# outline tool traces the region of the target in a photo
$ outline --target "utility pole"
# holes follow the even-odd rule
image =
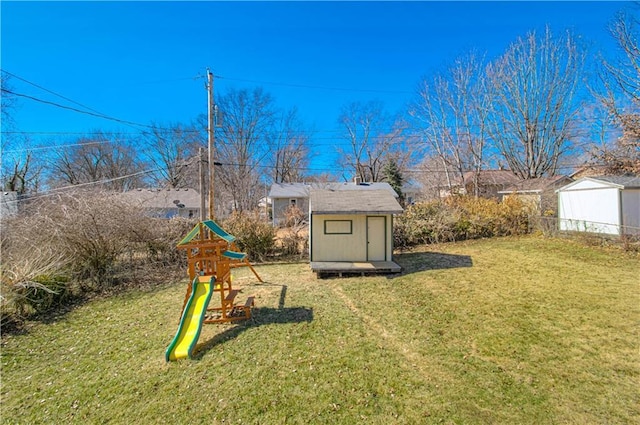
[[[200,221],[202,222],[206,220],[206,214],[207,216],[206,207],[206,201],[207,195],[205,194],[206,184],[205,180],[204,163],[204,150],[201,146],[198,153],[199,165],[199,179],[200,201]]]
[[[214,100],[213,75],[207,67],[207,79],[208,101],[208,156],[209,178],[209,219],[214,220],[214,174],[215,138],[215,134],[213,110]]]

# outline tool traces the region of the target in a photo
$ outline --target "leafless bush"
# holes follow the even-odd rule
[[[297,227],[304,223],[307,219],[306,215],[303,213],[301,209],[294,205],[290,205],[284,212],[284,227],[292,228]]]
[[[67,263],[60,253],[52,252],[50,247],[43,247],[31,246],[20,252],[7,253],[3,252],[3,258],[0,270],[0,299],[4,320],[4,316],[9,313],[22,317],[50,308],[56,301],[64,298],[67,293],[67,278],[63,272]]]
[[[175,246],[194,224],[184,219],[164,220],[148,217],[143,210],[126,203],[117,194],[105,192],[101,193],[78,191],[43,198],[33,201],[23,209],[20,216],[2,220],[2,257],[0,267],[2,274],[1,295],[3,311],[20,316],[45,310],[72,292],[80,294],[85,291],[105,291],[117,283],[128,282],[135,278],[135,270],[144,266],[151,270],[162,270],[185,262]]]
[[[78,280],[88,283],[95,288],[107,287],[113,284],[114,268],[119,257],[129,249],[135,241],[134,237],[144,214],[141,210],[126,203],[121,197],[114,193],[104,192],[100,193],[83,191],[70,193],[49,198],[34,205],[31,211],[31,219],[36,218],[39,223],[36,227],[41,235],[46,235],[49,242],[55,244],[62,255],[71,260],[72,271]]]
[[[500,202],[488,199],[468,197],[453,197],[443,202],[437,201],[419,203],[410,207],[400,216],[395,220],[394,233],[394,244],[400,248],[416,245],[490,237],[524,234],[529,231],[527,210],[521,202],[516,199],[511,199]]]
[[[280,252],[285,256],[302,257],[308,253],[308,225],[304,223],[299,223],[296,225],[284,228],[279,231],[279,237],[278,239]]]

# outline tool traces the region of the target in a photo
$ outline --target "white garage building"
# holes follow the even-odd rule
[[[559,229],[567,231],[577,231],[618,235],[628,234],[633,235],[640,235],[640,177],[630,176],[600,176],[596,177],[584,177],[557,190],[558,200],[558,207]]]

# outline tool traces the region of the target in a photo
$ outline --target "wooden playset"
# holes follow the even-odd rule
[[[250,318],[254,297],[250,296],[242,305],[235,304],[235,299],[240,291],[232,289],[232,282],[231,269],[238,267],[249,267],[260,283],[262,280],[248,260],[247,254],[236,251],[235,242],[235,237],[227,233],[212,220],[208,220],[198,224],[177,246],[178,249],[183,249],[187,252],[189,283],[197,277],[201,282],[210,281],[213,276],[214,292],[218,292],[220,296],[220,306],[209,307],[206,311],[214,313],[205,315],[204,323],[222,323]],[[183,310],[192,291],[192,282],[188,286],[183,306]]]
[[[177,246],[178,249],[184,249],[187,254],[189,282],[184,300],[178,332],[166,352],[167,361],[191,356],[200,333],[202,324],[223,323],[249,319],[254,302],[254,297],[250,296],[242,303],[238,304],[235,299],[240,292],[232,287],[231,269],[238,267],[249,267],[260,282],[263,281],[249,262],[245,253],[236,252],[235,237],[227,233],[212,220],[206,220],[197,224]],[[216,292],[219,296],[219,303],[209,306],[217,297]]]

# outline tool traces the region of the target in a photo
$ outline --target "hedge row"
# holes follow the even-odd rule
[[[523,204],[516,199],[506,199],[502,202],[489,199],[466,197],[452,197],[445,200],[420,203],[408,207],[406,211],[395,219],[394,226],[394,245],[399,248],[404,248],[422,244],[426,244],[511,235],[526,234],[529,230],[529,220],[527,210]]]

